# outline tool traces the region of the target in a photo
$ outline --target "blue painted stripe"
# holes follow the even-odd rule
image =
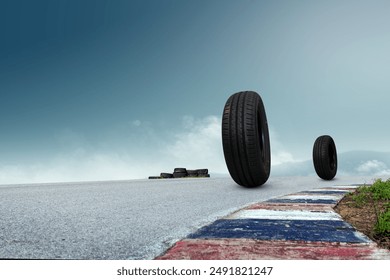
[[[292,203],[290,204],[297,203],[303,203],[322,204],[336,204],[339,199],[299,199],[273,199],[265,201],[268,203]]]
[[[200,229],[196,232],[188,236],[188,238],[197,239],[230,238],[242,238],[264,240],[280,240],[303,241],[343,242],[358,243],[365,242],[369,242],[369,240],[359,236],[352,226],[343,221],[331,221],[327,220],[323,221],[301,220],[277,220],[255,219],[242,219],[228,220],[222,219]]]
[[[299,194],[315,194],[326,195],[328,194],[333,195],[331,194],[341,195],[349,193],[351,191],[301,191],[303,192],[299,192]]]

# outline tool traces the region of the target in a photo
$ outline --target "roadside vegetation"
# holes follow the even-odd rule
[[[345,220],[351,224],[358,230],[362,232],[375,241],[382,247],[390,249],[390,179],[383,181],[380,179],[375,181],[372,185],[367,185],[359,187],[356,191],[344,197],[344,199],[337,205],[336,210]]]
[[[376,222],[374,228],[375,234],[382,234],[390,236],[390,179],[386,181],[383,181],[379,179],[373,185],[369,186],[363,186],[359,188],[356,192],[351,194],[351,196],[354,202],[356,207],[362,207],[367,204],[371,204],[375,210],[376,218]]]

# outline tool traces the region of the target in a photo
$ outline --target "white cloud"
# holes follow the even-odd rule
[[[141,121],[137,119],[137,120],[132,121],[131,123],[132,125],[137,127],[141,126],[142,122]]]
[[[296,161],[291,153],[287,151],[284,147],[282,143],[279,139],[279,137],[277,133],[274,128],[270,127],[269,130],[270,136],[271,156],[271,164],[273,165],[277,165],[285,163],[294,162]]]
[[[180,127],[163,139],[159,138],[158,130],[150,124],[137,120],[130,123],[136,127],[141,127],[145,124],[144,129],[138,131],[136,136],[129,138],[128,146],[115,147],[109,148],[111,142],[99,143],[98,147],[105,147],[104,151],[92,145],[82,136],[71,130],[62,131],[56,139],[63,150],[49,160],[37,162],[33,164],[7,165],[0,165],[0,184],[54,182],[77,181],[112,180],[140,179],[153,175],[158,175],[162,172],[173,172],[174,167],[199,168],[208,168],[211,173],[227,173],[222,150],[220,119],[214,116],[209,116],[202,119],[196,119],[190,116],[184,116]]]
[[[185,116],[182,121],[184,130],[177,134],[175,144],[168,146],[167,153],[184,166],[207,166],[215,172],[220,173],[227,173],[227,170],[223,154],[221,130],[221,118],[216,116],[209,116],[203,119],[196,119],[191,116]],[[292,154],[285,149],[278,137],[278,135],[274,129],[270,128],[271,164],[276,165],[287,163],[296,162]]]
[[[363,163],[356,168],[356,170],[358,173],[371,175],[376,176],[390,176],[390,170],[385,163],[377,160],[370,160]]]
[[[182,122],[183,130],[175,134],[175,139],[173,144],[167,146],[165,153],[167,157],[171,157],[174,162],[179,166],[188,167],[189,169],[198,168],[208,168],[210,172],[221,173],[228,173],[224,159],[222,147],[221,128],[221,118],[214,116],[209,116],[202,119],[196,119],[191,116],[184,116]]]
[[[195,118],[191,116],[184,116],[180,126],[171,132],[165,131],[164,137],[160,138],[159,129],[151,123],[139,120],[130,121],[130,124],[137,129],[135,136],[127,138],[125,146],[117,146],[108,140],[102,141],[96,145],[92,145],[84,136],[70,130],[63,130],[57,138],[61,150],[49,160],[35,162],[34,164],[6,165],[0,163],[0,184],[78,181],[111,180],[121,180],[146,178],[152,175],[158,175],[162,172],[173,172],[174,167],[185,167],[189,169],[208,168],[210,173],[228,173],[223,154],[221,130],[221,118],[212,115],[204,118]],[[286,151],[279,140],[275,131],[271,130],[272,164],[277,164],[294,161],[292,154]],[[122,135],[118,132],[113,139],[117,139]]]
[[[144,161],[134,158],[132,158],[125,154],[117,154],[113,153],[109,154],[98,153],[94,154],[83,154],[75,153],[71,155],[60,154],[55,158],[46,162],[40,162],[30,165],[20,165],[0,166],[0,184],[25,183],[57,182],[76,181],[123,180],[130,179],[145,178],[150,175],[151,170],[157,170],[160,166],[154,162]]]

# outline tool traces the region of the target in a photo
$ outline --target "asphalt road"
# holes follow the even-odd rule
[[[250,204],[293,192],[333,185],[364,183],[372,183],[372,179],[367,177],[337,178],[331,181],[324,181],[314,177],[275,177],[259,188],[249,189],[238,186],[229,177],[223,178],[145,180],[92,182],[21,185],[0,185],[0,259],[152,259],[163,252],[174,243],[200,227]]]

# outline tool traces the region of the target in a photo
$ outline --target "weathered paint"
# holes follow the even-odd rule
[[[328,200],[322,199],[285,199],[279,198],[281,199],[272,199],[265,201],[268,203],[297,203],[301,204],[305,203],[316,204],[330,204],[335,205],[340,200],[336,199],[326,199]]]
[[[348,193],[349,193],[349,191],[341,190],[314,190],[312,191],[305,191],[297,193],[299,194],[306,194],[310,195],[313,194],[330,195],[344,195]]]
[[[333,200],[342,198],[344,195],[345,194],[331,195],[323,195],[313,194],[309,194],[303,195],[305,194],[296,193],[298,194],[293,194],[280,197],[280,199],[289,199],[293,200],[300,199],[322,200]]]
[[[253,209],[259,209],[280,210],[300,210],[319,211],[317,212],[326,211],[333,211],[333,206],[328,204],[310,204],[306,203],[302,204],[296,203],[295,204],[289,203],[259,203],[247,207],[246,209],[248,210]]]
[[[156,259],[200,259],[204,260],[233,259],[323,259],[329,260],[334,259],[362,260],[367,259],[390,259],[390,250],[381,249],[364,235],[345,222],[334,212],[333,208],[344,195],[358,187],[354,185],[329,187],[302,192],[270,200],[252,205],[233,214],[226,219],[222,219],[200,229],[175,245],[162,256]]]
[[[339,188],[331,187],[327,187],[325,188],[315,189],[308,191],[310,192],[314,192],[318,190],[321,191],[330,191],[343,193],[347,194],[345,193],[350,193],[355,191],[357,189],[355,188]]]
[[[296,193],[298,194],[293,194],[284,196],[277,198],[268,200],[265,202],[272,203],[299,203],[326,204],[337,204],[338,201],[341,200],[344,195],[345,194],[335,195],[328,195],[308,194],[304,195],[306,194]]]
[[[285,220],[342,220],[340,215],[334,212],[316,212],[301,210],[284,210],[282,211],[274,210],[258,209],[256,210],[242,210],[235,213],[226,218],[231,219],[262,219]]]
[[[363,236],[357,236],[354,227],[343,221],[332,221],[326,220],[322,221],[314,220],[288,220],[244,219],[222,219],[200,229],[194,233],[189,235],[188,238],[197,239],[224,238],[240,238],[266,240],[284,240],[307,241],[345,242],[355,243],[358,242],[369,242],[371,241]]]
[[[178,260],[182,259],[203,260],[244,260],[267,259],[276,260],[274,259],[293,260],[305,259],[316,260],[361,260],[390,259],[390,252],[383,249],[379,249],[375,243],[354,243],[350,244],[346,243],[314,242],[290,241],[267,241],[247,239],[211,239],[207,240],[191,239],[186,239],[179,242],[162,256],[156,258],[162,260]]]
[[[333,187],[322,187],[324,188],[319,188],[313,189],[306,191],[302,191],[305,192],[315,192],[320,191],[318,192],[327,191],[340,192],[347,193],[353,191],[353,189],[340,189]]]
[[[359,187],[359,186],[363,186],[365,184],[360,184],[356,185],[336,185],[331,188],[344,189],[355,189]]]

